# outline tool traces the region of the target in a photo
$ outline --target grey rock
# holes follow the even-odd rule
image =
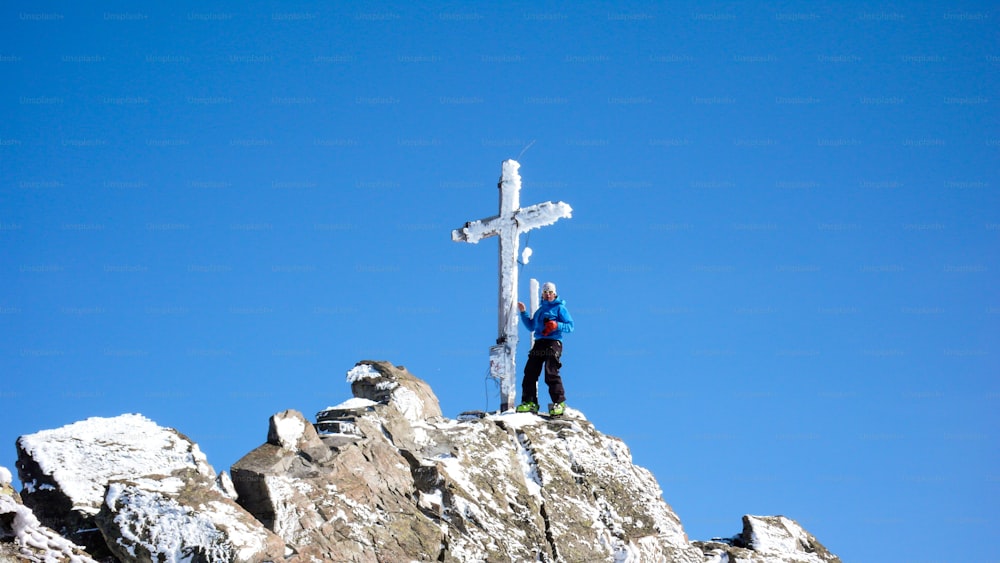
[[[16,492],[10,486],[10,473],[6,468],[0,467],[0,562],[42,561],[73,561],[77,563],[97,563],[84,550],[82,546],[74,544],[51,529],[41,524],[28,507],[24,506]]]
[[[444,418],[432,389],[401,366],[365,360],[347,372],[354,398],[317,413],[315,425],[294,409],[270,417],[266,441],[234,464],[229,475],[216,475],[196,445],[175,430],[162,428],[140,415],[88,420],[61,428],[20,437],[18,466],[25,502],[40,514],[29,538],[42,553],[71,552],[82,560],[125,561],[272,561],[276,563],[424,561],[459,562],[506,562],[809,563],[839,563],[839,559],[791,519],[780,516],[745,516],[741,533],[728,539],[691,543],[650,471],[635,465],[624,442],[600,432],[578,411],[571,409],[555,420],[528,413],[463,413],[457,421]],[[0,559],[24,556],[8,543],[15,517],[36,518],[26,505],[0,511]],[[0,482],[0,505],[14,507],[17,495]],[[85,552],[59,533],[86,547]]]
[[[563,420],[548,421],[531,414],[485,415],[458,422],[442,418],[437,400],[428,386],[404,369],[384,362],[361,362],[347,374],[356,398],[371,401],[362,408],[332,408],[317,415],[321,422],[350,421],[356,440],[329,448],[332,455],[327,461],[281,445],[274,435],[231,468],[240,503],[282,538],[295,553],[289,561],[327,560],[336,561],[619,561],[623,560],[700,563],[705,556],[687,540],[678,518],[663,500],[658,484],[648,471],[634,465],[627,447],[620,440],[601,434],[576,410]]]
[[[303,457],[310,461],[321,462],[328,460],[332,455],[330,448],[321,441],[312,423],[306,420],[300,411],[292,410],[286,410],[271,417],[269,421],[269,428],[267,442]]]
[[[750,563],[840,563],[840,558],[833,554],[814,537],[793,520],[782,516],[762,516],[744,515],[742,532],[732,538],[693,543],[705,553],[705,563],[727,563],[740,561]]]
[[[227,497],[233,500],[237,499],[238,495],[232,482],[231,478],[227,472],[223,471],[217,475],[215,482],[215,487]]]
[[[22,497],[42,522],[70,540],[83,545],[90,554],[99,559],[117,558],[126,561],[172,560],[180,552],[205,561],[254,561],[279,558],[284,555],[284,543],[224,492],[226,478],[218,478],[197,445],[175,430],[162,427],[142,416],[130,414],[111,418],[92,418],[56,429],[23,436],[18,439],[18,471],[24,487]]]
[[[284,557],[284,543],[214,485],[213,480],[190,469],[181,469],[168,476],[149,476],[144,478],[112,481],[96,521],[112,553],[121,560],[148,563],[163,561],[188,561],[206,563],[272,561]]]
[[[384,404],[388,404],[399,411],[407,420],[416,421],[443,417],[439,401],[428,384],[412,374],[403,366],[393,366],[390,362],[365,360],[357,363],[354,369],[348,372],[348,380],[351,384],[351,390],[354,397],[367,399]]]
[[[439,533],[431,520],[422,516],[412,500],[413,482],[407,462],[398,449],[385,438],[377,421],[359,420],[363,432],[375,438],[345,447],[328,461],[321,463],[267,442],[237,462],[231,470],[240,503],[268,527],[284,539],[304,562],[312,557],[328,561],[375,561],[375,553],[384,561],[419,559],[429,560],[440,550],[438,542]]]
[[[166,474],[179,469],[187,469],[212,478],[216,474],[196,444],[176,430],[165,428],[139,414],[125,414],[110,418],[94,417],[59,428],[21,436],[17,441],[17,469],[23,488],[21,495],[24,502],[41,522],[76,543],[85,546],[92,555],[99,558],[108,554],[104,539],[98,531],[94,518],[102,505],[107,485],[114,480],[137,478],[153,474]]]

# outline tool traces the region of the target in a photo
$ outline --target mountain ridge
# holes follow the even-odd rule
[[[424,561],[576,561],[721,563],[738,560],[751,562],[822,563],[840,560],[792,520],[781,516],[744,516],[743,531],[730,539],[690,542],[652,473],[634,464],[625,442],[601,433],[578,411],[570,409],[564,418],[547,419],[528,413],[478,414],[446,419],[429,384],[390,362],[365,360],[347,372],[353,398],[317,413],[315,423],[292,409],[271,416],[266,442],[217,475],[194,443],[175,430],[162,428],[138,414],[82,422],[18,438],[18,467],[24,504],[10,514],[32,509],[41,525],[78,544],[93,560],[110,561],[346,561],[369,562]],[[0,507],[0,535],[23,550],[26,536],[4,526],[4,508]]]

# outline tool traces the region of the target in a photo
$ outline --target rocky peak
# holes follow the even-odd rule
[[[634,465],[625,443],[599,432],[580,412],[570,409],[564,418],[550,419],[531,414],[468,414],[457,420],[444,419],[431,388],[404,369],[385,362],[360,362],[346,374],[355,397],[316,414],[316,433],[333,454],[327,461],[308,461],[301,448],[280,448],[274,436],[231,468],[241,503],[285,540],[295,553],[289,560],[386,561],[406,560],[467,561],[643,561],[685,562],[722,561],[737,549],[761,559],[770,548],[761,543],[746,548],[723,543],[701,545],[689,542],[677,516],[665,502],[655,478],[645,469]],[[819,562],[804,548],[785,552],[782,561]]]
[[[48,525],[68,536],[85,524],[100,532],[87,547],[107,560],[148,561],[189,559],[194,561],[371,562],[420,561],[571,561],[720,563],[735,562],[827,563],[839,560],[789,518],[746,516],[742,533],[724,541],[690,542],[650,471],[635,465],[624,442],[601,433],[576,409],[556,419],[525,413],[468,413],[457,420],[444,418],[431,388],[400,366],[365,360],[346,372],[354,397],[319,412],[314,423],[294,409],[271,416],[265,442],[232,465],[231,477],[215,475],[196,447],[181,434],[134,415],[89,421],[19,438],[19,468],[26,503],[46,518]]]

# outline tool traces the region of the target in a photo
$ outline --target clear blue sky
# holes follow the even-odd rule
[[[531,233],[532,259],[520,277],[555,281],[577,322],[563,355],[568,400],[605,432],[626,439],[637,462],[653,471],[693,540],[736,534],[742,513],[783,514],[797,520],[847,561],[959,560],[968,541],[989,545],[997,540],[1000,295],[1000,146],[998,10],[992,3],[670,3],[666,6],[578,2],[544,5],[294,3],[190,5],[11,1],[0,12],[0,463],[13,469],[15,436],[91,417],[139,412],[191,436],[221,471],[265,439],[268,415],[291,407],[312,414],[351,396],[343,374],[362,358],[401,363],[434,386],[446,415],[497,406],[497,394],[485,381],[488,348],[496,336],[496,243],[457,244],[450,230],[496,212],[500,161],[521,155],[522,205],[561,200],[572,204],[575,217]]]

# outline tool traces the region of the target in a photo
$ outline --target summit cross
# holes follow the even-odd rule
[[[558,220],[572,217],[572,208],[565,202],[548,202],[520,208],[520,197],[521,179],[518,172],[520,166],[517,161],[509,159],[502,163],[502,174],[498,185],[499,193],[499,215],[466,223],[464,227],[452,231],[452,240],[458,242],[478,243],[482,239],[495,236],[499,237],[498,332],[496,344],[490,348],[490,375],[500,381],[501,403],[500,412],[513,408],[515,397],[515,368],[519,313],[517,309],[518,295],[518,275],[517,260],[520,234],[529,230],[553,224]]]

